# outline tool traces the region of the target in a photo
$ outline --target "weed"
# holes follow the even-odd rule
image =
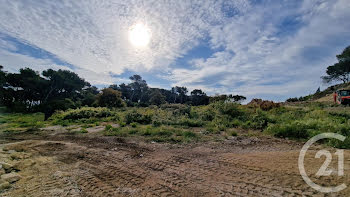
[[[88,131],[84,128],[83,127],[80,131],[80,133],[88,133]]]
[[[128,124],[129,124],[134,122],[142,124],[150,124],[152,121],[152,115],[150,114],[144,114],[136,111],[132,111],[132,112],[126,114],[125,118],[125,122]]]

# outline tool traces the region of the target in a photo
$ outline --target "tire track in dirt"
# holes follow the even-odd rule
[[[16,183],[15,187],[1,194],[3,196],[119,196],[315,196],[327,196],[316,192],[306,185],[299,174],[296,163],[298,149],[291,151],[284,151],[256,152],[257,147],[254,147],[254,152],[250,153],[246,149],[244,154],[227,147],[223,149],[215,147],[208,148],[202,145],[198,145],[194,148],[183,146],[169,149],[167,145],[135,144],[108,139],[104,142],[105,138],[94,140],[84,138],[80,139],[76,137],[72,139],[61,138],[57,141],[40,140],[31,142],[23,141],[24,149],[33,154],[32,159],[38,162],[32,167],[20,172],[25,178]],[[350,191],[346,190],[341,195]]]

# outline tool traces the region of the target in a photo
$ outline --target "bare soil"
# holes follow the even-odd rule
[[[4,135],[0,145],[0,159],[13,165],[16,171],[22,178],[0,194],[0,196],[131,196],[350,196],[349,187],[339,193],[323,194],[316,191],[307,185],[299,174],[298,165],[298,157],[302,144],[294,141],[263,136],[259,137],[232,137],[224,141],[188,144],[169,144],[147,143],[135,138],[124,139],[115,137],[106,137],[90,134],[73,135],[58,131],[55,135],[49,135],[33,133],[24,133],[17,135]],[[310,175],[316,183],[326,186],[334,186],[341,183],[345,183],[350,186],[349,170],[350,152],[345,150],[345,175],[339,178],[335,175],[320,178]],[[309,174],[315,174],[324,161],[324,158],[314,159],[317,146],[307,154],[305,167]],[[332,162],[331,167],[336,168],[338,163]],[[55,130],[63,128],[49,128]]]

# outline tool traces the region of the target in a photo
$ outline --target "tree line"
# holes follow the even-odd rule
[[[167,103],[172,104],[172,103],[185,104],[196,106],[201,105],[206,105],[212,102],[222,101],[239,102],[246,99],[243,95],[221,95],[209,96],[199,88],[189,92],[186,87],[173,87],[169,90],[149,87],[146,81],[139,75],[134,75],[129,78],[131,82],[127,84],[123,83],[119,85],[114,84],[100,90],[86,81],[75,73],[67,70],[56,70],[48,69],[40,73],[29,68],[21,68],[18,73],[11,73],[3,71],[3,66],[0,66],[0,102],[9,110],[15,112],[45,112],[45,120],[52,115],[56,110],[65,110],[71,108],[77,108],[82,106],[105,107],[113,107],[136,106],[145,107],[151,105],[159,105]]]

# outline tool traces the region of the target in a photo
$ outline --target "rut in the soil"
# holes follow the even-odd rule
[[[15,190],[8,191],[4,196],[13,196],[17,194],[26,194],[30,196],[166,196],[302,196],[311,196],[317,193],[305,184],[297,171],[295,163],[298,155],[296,151],[274,152],[238,153],[234,151],[210,151],[206,148],[199,147],[195,149],[187,148],[178,148],[170,149],[164,146],[160,146],[156,149],[127,142],[101,138],[94,141],[90,139],[72,139],[68,142],[61,137],[60,141],[34,141],[30,144],[26,144],[27,151],[35,153],[36,157],[53,158],[44,165],[31,169],[31,173],[35,174],[29,183],[19,181]]]

